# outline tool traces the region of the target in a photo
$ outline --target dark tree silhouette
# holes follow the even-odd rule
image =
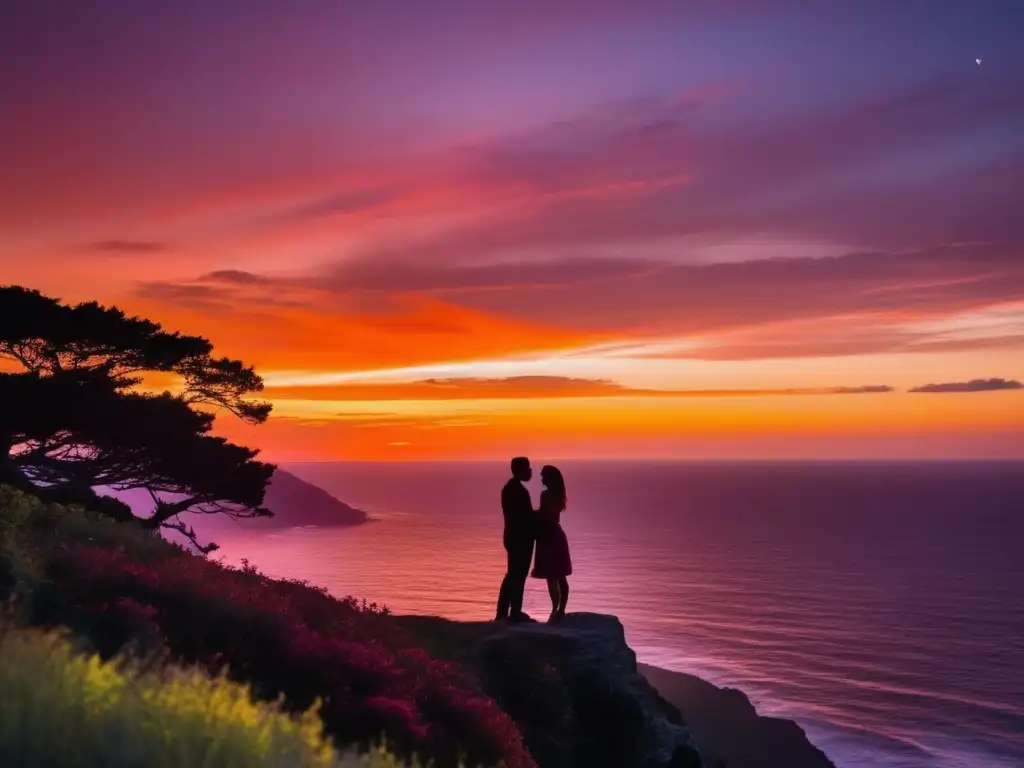
[[[164,331],[158,323],[127,315],[116,307],[104,307],[93,301],[70,306],[35,291],[18,286],[0,286],[0,357],[16,361],[29,373],[52,374],[71,371],[99,373],[123,388],[140,383],[145,373],[175,373],[183,382],[182,396],[189,404],[204,404],[228,409],[247,422],[257,424],[265,421],[271,409],[270,403],[248,400],[247,396],[263,389],[262,381],[253,368],[235,360],[211,357],[212,345],[206,338]]]
[[[118,519],[134,517],[123,503],[98,503],[94,488],[105,485],[116,490],[146,489],[154,500],[152,514],[141,519],[143,526],[175,528],[201,548],[192,529],[180,521],[180,513],[220,513],[235,517],[269,516],[262,499],[274,466],[256,460],[257,452],[210,434],[217,411],[226,410],[254,425],[267,420],[271,404],[247,398],[264,387],[253,368],[233,359],[212,357],[212,344],[204,338],[163,331],[160,325],[93,302],[70,306],[26,288],[0,286],[0,359],[19,372],[0,373],[0,481],[35,489],[52,500],[85,502]],[[135,390],[151,374],[162,374],[179,382],[178,393],[146,394]]]

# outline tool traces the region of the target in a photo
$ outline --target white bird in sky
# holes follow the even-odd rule
[[[976,58],[975,61],[977,66],[980,66],[982,63],[982,59],[980,58]]]

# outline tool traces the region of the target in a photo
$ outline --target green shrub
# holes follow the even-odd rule
[[[172,667],[147,672],[126,661],[102,662],[98,657],[79,655],[61,634],[17,629],[0,633],[0,765],[76,766],[108,766],[112,768],[176,766],[283,766],[337,768],[397,768],[400,763],[381,750],[362,756],[339,756],[325,738],[315,707],[296,717],[285,714],[277,705],[253,702],[247,687],[198,672]]]
[[[136,521],[121,522],[76,504],[66,505],[44,500],[37,496],[0,484],[0,553],[21,550],[21,554],[35,558],[51,552],[54,548],[74,544],[92,545],[129,553],[137,559],[146,562],[186,554],[185,550],[163,538],[157,531],[144,530]]]
[[[24,600],[39,592],[41,583],[45,581],[46,564],[60,551],[72,545],[92,546],[127,553],[140,562],[149,562],[185,555],[185,550],[163,539],[157,532],[144,530],[135,521],[119,522],[76,505],[67,506],[43,500],[36,496],[5,485],[0,485],[0,604],[13,596]]]

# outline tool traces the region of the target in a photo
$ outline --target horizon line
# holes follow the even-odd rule
[[[965,464],[1024,463],[1024,457],[910,457],[888,458],[728,458],[600,457],[547,456],[544,461],[565,461],[595,463],[648,463],[683,464],[894,464],[923,463],[942,464],[958,463]],[[317,459],[269,461],[279,465],[314,464],[490,464],[511,460],[511,454],[507,459],[449,458],[395,459]]]

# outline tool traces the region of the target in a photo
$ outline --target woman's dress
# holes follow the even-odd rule
[[[561,511],[554,508],[547,491],[543,491],[541,497],[537,533],[533,577],[544,579],[565,577],[572,574],[572,565],[567,537],[560,523]]]

